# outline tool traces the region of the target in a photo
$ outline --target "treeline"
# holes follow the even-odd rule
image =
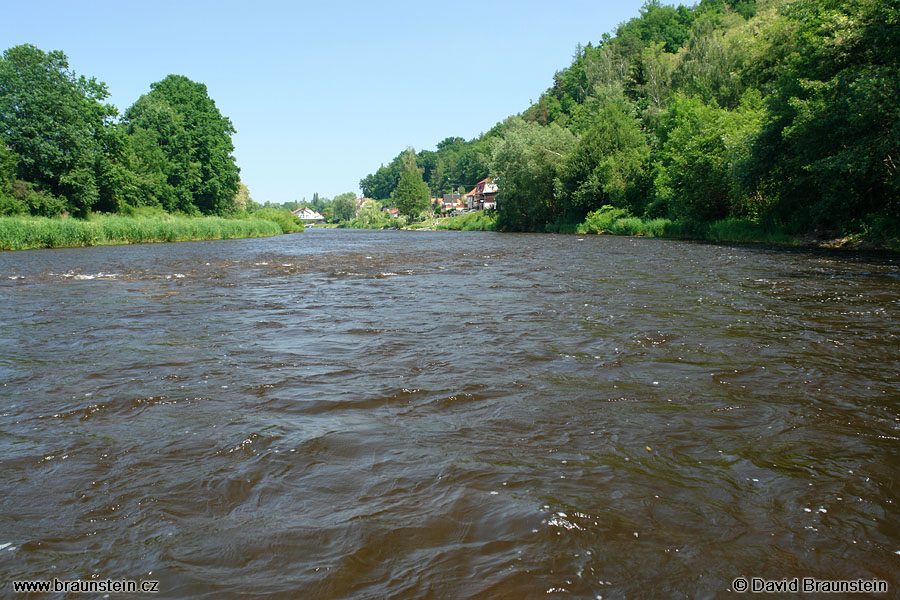
[[[459,137],[450,137],[437,144],[437,151],[422,150],[417,153],[411,148],[403,150],[387,165],[383,165],[373,173],[368,175],[360,181],[360,188],[364,196],[384,201],[390,198],[397,187],[404,173],[410,172],[411,167],[417,167],[432,196],[455,192],[462,188],[467,191],[485,177],[489,168],[491,153],[491,138],[498,136],[499,126],[471,141],[467,141]]]
[[[470,185],[489,174],[499,179],[498,228],[508,230],[569,230],[605,205],[643,219],[661,218],[684,223],[742,219],[792,233],[863,234],[875,237],[898,237],[900,222],[900,0],[704,0],[692,7],[670,6],[651,0],[631,19],[596,43],[577,48],[572,64],[554,75],[553,85],[522,114],[510,118],[471,142],[449,137],[433,152],[417,153],[418,168],[434,193],[447,192],[456,184]],[[395,187],[403,170],[401,156],[360,181],[365,194],[382,198]]]
[[[188,215],[221,215],[237,212],[252,204],[247,188],[240,181],[231,138],[235,131],[231,121],[222,115],[208,94],[206,86],[175,74],[150,85],[150,89],[120,116],[116,108],[105,102],[109,94],[105,83],[72,72],[62,51],[45,52],[29,44],[7,49],[0,59],[0,215],[57,216],[66,213],[83,218],[93,211],[122,214],[145,206]]]

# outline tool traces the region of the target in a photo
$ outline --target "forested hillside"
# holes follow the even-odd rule
[[[735,217],[794,233],[849,234],[897,238],[900,225],[900,0],[704,0],[694,7],[669,6],[650,0],[635,17],[595,42],[577,48],[572,63],[554,75],[553,84],[533,105],[471,141],[447,137],[436,150],[417,153],[418,168],[434,194],[473,183],[490,174],[500,183],[498,227],[509,230],[564,230],[605,205],[645,219],[664,218],[677,223],[704,223]],[[402,154],[361,181],[363,193],[378,198],[388,198],[403,170]]]

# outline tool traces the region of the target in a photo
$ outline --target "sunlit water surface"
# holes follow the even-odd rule
[[[885,579],[894,596],[900,584],[900,262],[889,257],[606,237],[316,230],[268,239],[0,253],[0,596],[12,595],[11,579],[159,579],[162,598],[710,598],[728,595],[735,576]]]

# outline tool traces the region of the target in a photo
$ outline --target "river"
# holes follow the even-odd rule
[[[0,253],[0,596],[11,596],[13,580],[145,579],[159,581],[159,598],[710,598],[728,596],[736,577],[884,580],[896,598],[900,575],[900,258],[888,256],[628,238],[453,232],[382,232],[312,229],[303,234],[261,239]]]

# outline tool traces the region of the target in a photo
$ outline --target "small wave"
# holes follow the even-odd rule
[[[75,274],[71,277],[76,280],[114,280],[120,277],[120,274],[112,273],[99,272],[95,274]],[[69,277],[68,273],[66,276]]]

